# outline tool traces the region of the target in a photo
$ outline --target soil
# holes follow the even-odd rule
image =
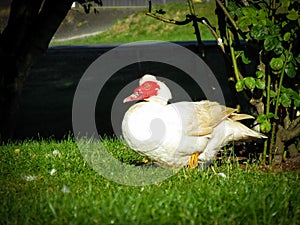
[[[281,171],[300,171],[300,156],[298,153],[298,155],[292,158],[288,158],[283,162],[280,164],[276,164],[271,167],[272,169],[276,171],[276,170]]]
[[[260,167],[263,172],[272,172],[277,173],[289,171],[295,171],[300,172],[300,156],[298,153],[298,155],[291,158],[287,158],[285,159],[280,163],[274,163],[271,165],[264,165]]]
[[[268,166],[270,165],[265,166],[261,166],[261,170],[265,172],[272,172],[277,173],[289,171],[295,171],[300,172],[300,155],[290,158],[286,158],[282,163],[276,163],[272,165]]]
[[[237,162],[241,168],[246,169],[247,165],[258,162],[262,152],[259,151],[263,148],[263,142],[257,142],[254,144],[251,142],[244,145],[235,145],[234,151],[235,157],[232,158],[232,162]],[[271,165],[269,161],[267,157],[266,165],[258,165],[258,167],[262,172],[275,173],[279,173],[289,171],[296,171],[298,174],[300,171],[300,154],[299,154],[292,156],[294,157],[288,156],[284,159],[280,159],[279,155],[273,156]],[[221,165],[224,161],[224,153],[220,152],[217,157],[217,161]],[[225,156],[225,160],[229,159],[231,158],[229,154],[233,154],[228,152],[227,152]]]

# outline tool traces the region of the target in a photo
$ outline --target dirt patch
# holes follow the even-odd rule
[[[286,171],[300,171],[300,154],[297,154],[299,155],[289,158],[285,159],[282,163],[275,164],[270,167],[269,170],[277,172]]]
[[[280,173],[289,171],[293,171],[300,172],[300,153],[291,156],[287,154],[286,158],[282,158],[277,155],[272,157],[272,163],[269,163],[268,156],[266,160],[266,166],[259,162],[262,156],[263,142],[258,141],[254,142],[251,142],[244,145],[235,145],[234,148],[229,148],[225,151],[220,151],[217,157],[217,161],[219,166],[230,161],[231,163],[238,164],[240,168],[247,170],[248,166],[255,165],[255,168],[263,172],[268,173]]]

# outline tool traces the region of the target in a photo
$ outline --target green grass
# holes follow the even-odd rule
[[[299,172],[269,173],[262,172],[254,166],[248,165],[245,170],[233,163],[226,163],[221,166],[214,165],[205,171],[183,169],[170,178],[160,183],[146,186],[127,186],[115,183],[106,179],[94,171],[82,157],[75,142],[71,138],[67,138],[63,141],[44,140],[40,141],[26,141],[8,144],[0,146],[0,200],[1,204],[0,211],[1,224],[163,224],[260,224],[276,225],[283,224],[299,224],[300,216]],[[142,161],[142,157],[131,151],[119,141],[105,139],[104,144],[116,158],[126,163],[138,164]],[[226,173],[226,178],[219,176],[219,172]],[[52,169],[57,171],[53,174],[49,174]]]
[[[145,15],[146,10],[133,14],[122,20],[117,21],[109,30],[96,36],[89,37],[81,40],[75,40],[68,42],[53,42],[52,45],[85,44],[114,43],[124,43],[129,42],[150,40],[171,41],[185,41],[196,40],[194,33],[194,29],[191,23],[181,26],[166,23]],[[167,12],[163,16],[170,19],[174,19],[182,21],[185,20],[185,16],[190,13],[187,3],[173,3],[162,6],[154,6],[153,10],[162,8]],[[217,27],[217,18],[214,12],[216,5],[214,1],[210,2],[202,3],[195,3],[195,8],[196,14],[200,17],[206,17],[214,27]],[[199,23],[199,26],[202,40],[214,40],[214,39],[210,31],[203,25]]]

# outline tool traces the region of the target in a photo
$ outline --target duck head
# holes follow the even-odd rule
[[[124,99],[123,103],[133,101],[143,100],[151,102],[157,102],[161,104],[167,104],[168,102],[172,97],[171,93],[168,87],[162,82],[157,80],[155,76],[148,74],[146,74],[140,79],[138,87],[134,89],[133,94]]]

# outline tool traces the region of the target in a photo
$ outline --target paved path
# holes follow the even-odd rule
[[[81,9],[72,9],[68,14],[55,34],[52,40],[57,42],[70,41],[68,40],[80,39],[84,38],[88,36],[96,35],[109,29],[116,21],[124,18],[129,15],[140,11],[144,8],[133,7],[135,8],[101,8],[100,6],[97,13],[91,12],[88,14],[84,13]]]

